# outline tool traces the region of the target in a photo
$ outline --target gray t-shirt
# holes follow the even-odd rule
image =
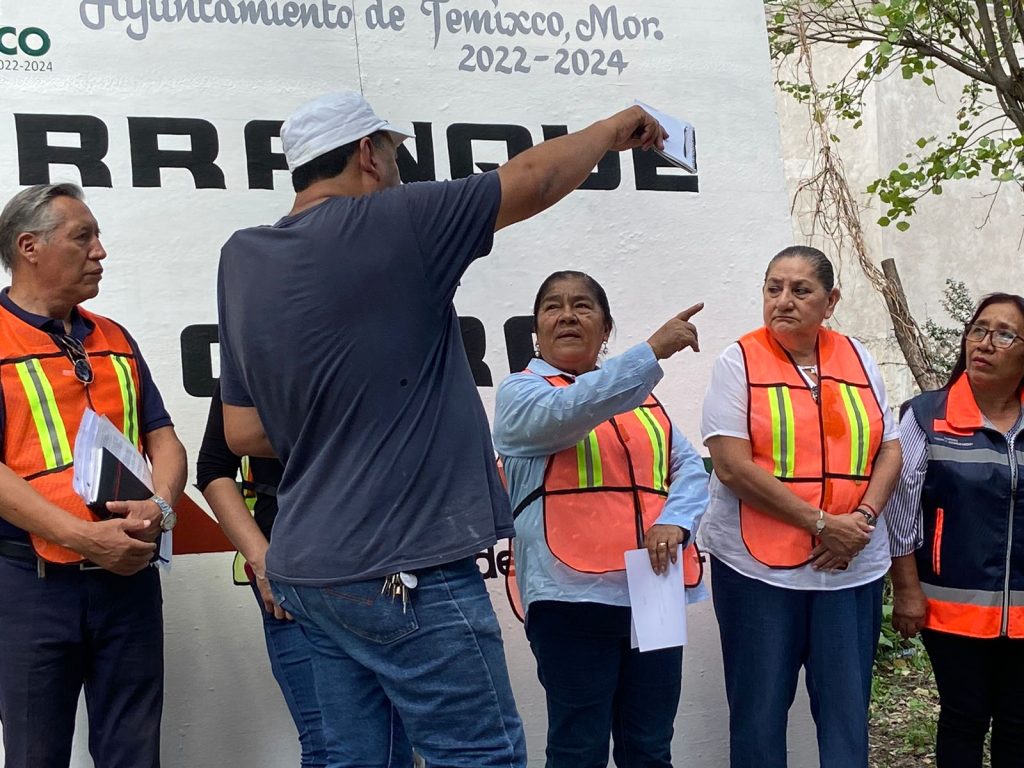
[[[452,299],[461,276],[473,260],[490,252],[501,193],[496,172],[448,182],[412,183],[359,198],[337,197],[273,225],[237,231],[222,248],[218,284],[222,398],[228,405],[255,406],[274,449],[285,464],[267,569],[274,579],[293,584],[324,585],[355,581],[447,563],[478,551],[513,532],[510,504],[497,476],[488,425],[466,356]]]

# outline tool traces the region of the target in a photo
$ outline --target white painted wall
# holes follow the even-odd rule
[[[356,19],[349,29],[221,23],[212,14],[239,1],[193,0],[192,7],[213,21],[161,21],[138,13],[164,0],[67,0],[44,4],[31,0],[0,0],[0,26],[42,28],[53,44],[45,56],[0,56],[0,61],[45,64],[46,71],[0,70],[0,173],[5,198],[16,192],[20,169],[14,114],[95,115],[107,126],[112,188],[86,188],[110,255],[102,293],[89,307],[123,321],[138,339],[193,458],[203,430],[208,401],[185,393],[179,337],[185,326],[216,321],[214,286],[219,246],[234,229],[279,218],[291,204],[286,173],[275,173],[275,190],[248,190],[243,134],[247,121],[284,118],[299,102],[328,89],[360,86],[380,113],[395,119],[432,123],[438,178],[449,176],[446,128],[453,123],[508,123],[527,127],[536,143],[545,123],[579,128],[640,98],[693,122],[698,132],[700,193],[637,191],[630,156],[622,157],[622,182],[616,190],[579,192],[550,212],[497,236],[493,255],[469,269],[456,300],[460,314],[479,317],[487,332],[486,361],[497,381],[508,371],[501,328],[507,317],[528,313],[536,287],[550,270],[573,267],[590,271],[607,287],[619,327],[612,350],[622,351],[697,299],[708,304],[700,320],[703,353],[669,360],[659,393],[683,430],[697,443],[700,401],[716,351],[760,321],[758,290],[765,262],[792,238],[761,3],[753,0],[619,0],[617,13],[658,19],[647,39],[581,39],[575,21],[592,13],[586,0],[452,0],[436,4],[399,0],[383,4],[405,9],[402,31],[367,28],[368,0],[344,0]],[[296,765],[297,747],[290,722],[267,665],[256,605],[248,591],[231,586],[228,555],[181,556],[164,580],[167,651],[167,690],[163,737],[164,763],[173,767],[257,768]],[[693,608],[676,748],[679,765],[707,768],[727,766],[727,721],[714,616],[709,603]],[[128,116],[201,118],[215,126],[226,189],[197,189],[186,170],[163,170],[160,187],[133,188]],[[566,19],[566,38],[442,33],[436,43],[431,8],[558,13]],[[543,762],[544,706],[526,642],[493,582],[514,684],[528,733],[532,766]],[[530,73],[460,72],[467,46],[525,50]],[[560,48],[585,50],[590,61],[618,50],[628,65],[620,74],[556,74]],[[794,768],[815,763],[812,728],[802,699],[791,736]],[[479,145],[477,160],[501,162],[504,148]],[[51,166],[53,180],[80,180],[74,167]],[[80,727],[73,765],[90,765]],[[161,149],[188,149],[188,141],[163,136]],[[479,390],[488,410],[494,405],[492,387]],[[76,137],[53,134],[51,142],[76,144]]]

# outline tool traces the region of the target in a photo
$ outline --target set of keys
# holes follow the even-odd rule
[[[393,601],[401,598],[403,615],[406,611],[410,597],[409,592],[417,587],[418,581],[417,577],[413,574],[404,572],[399,572],[385,578],[381,593],[383,595],[390,595]]]

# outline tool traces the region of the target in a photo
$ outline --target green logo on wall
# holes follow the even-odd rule
[[[33,57],[43,56],[51,49],[51,39],[46,31],[37,27],[27,27],[21,30],[11,26],[2,26],[0,30],[0,55],[13,56],[21,54]]]

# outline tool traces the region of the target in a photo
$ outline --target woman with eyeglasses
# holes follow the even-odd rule
[[[962,338],[960,354],[945,387],[912,398],[899,426],[905,461],[901,477],[886,512],[890,522],[894,600],[893,625],[905,638],[920,632],[934,670],[940,698],[936,754],[938,768],[981,768],[985,738],[991,726],[991,766],[995,768],[1024,767],[1024,510],[1017,509],[1024,501],[1024,421],[1021,417],[1024,370],[1024,297],[998,292],[982,300]]]

